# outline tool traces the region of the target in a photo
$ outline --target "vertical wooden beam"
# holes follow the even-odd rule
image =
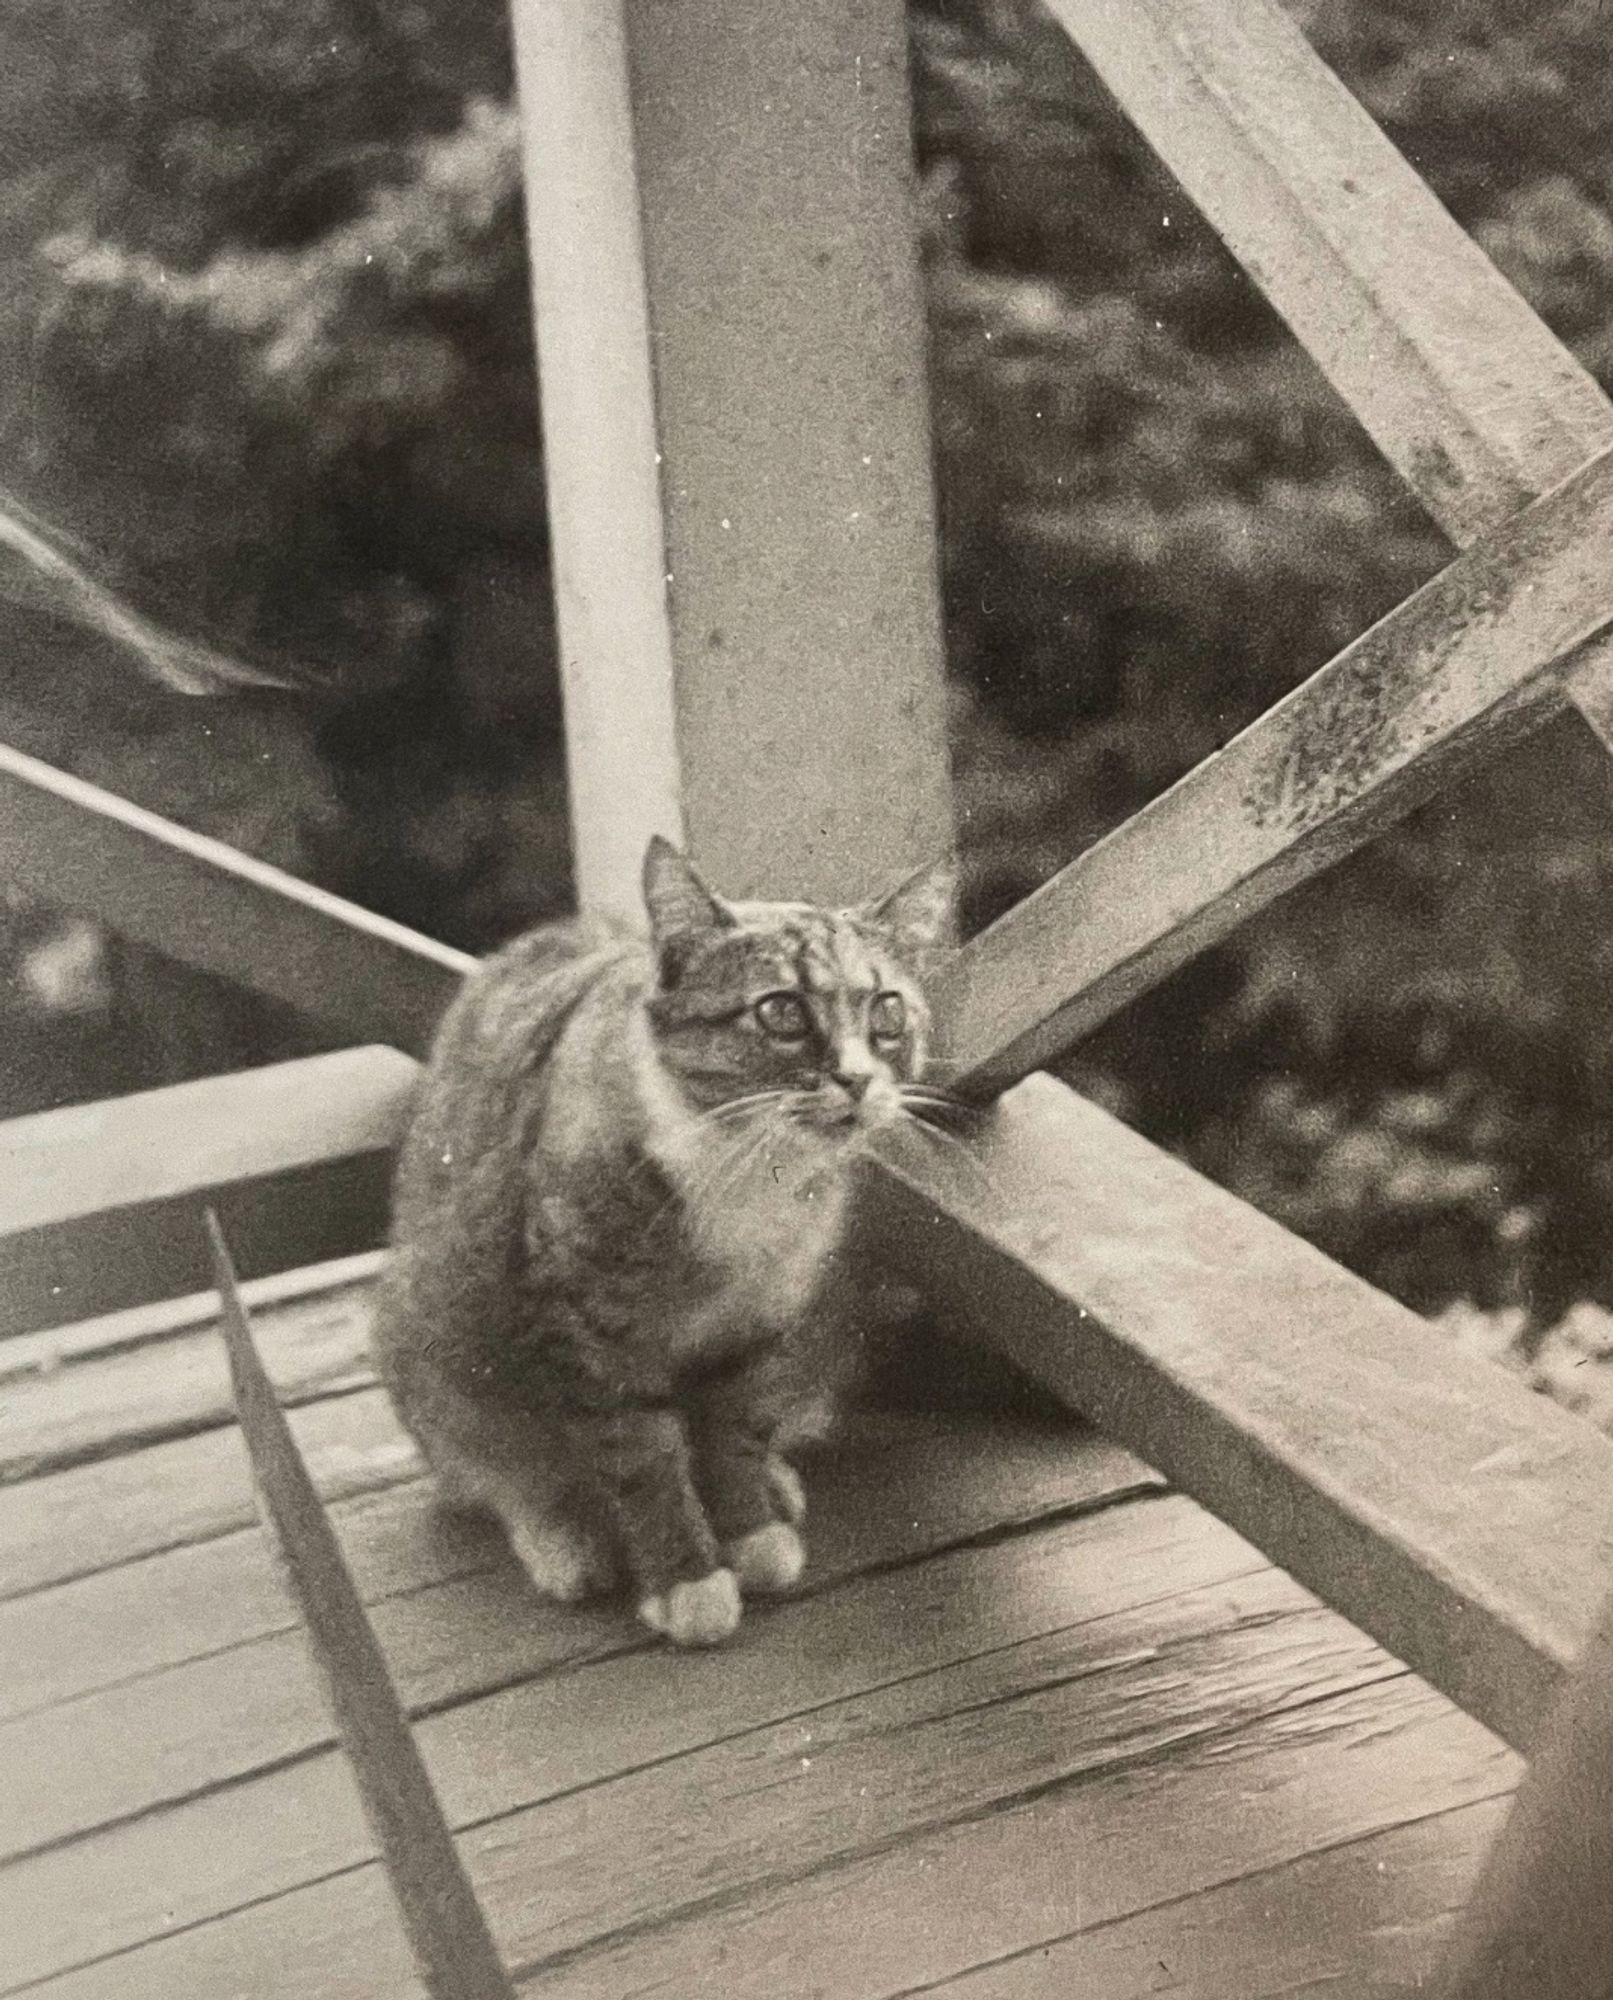
[[[517,79],[522,104],[523,156],[578,897],[583,906],[626,919],[637,918],[639,861],[651,833],[682,839],[657,444],[625,36],[618,0],[513,0]]]
[[[636,901],[637,853],[654,825],[675,833],[670,771],[691,850],[725,890],[850,900],[947,847],[950,829],[922,314],[913,219],[905,32],[900,0],[796,0],[788,9],[724,0],[514,0],[526,137],[540,360],[561,610],[576,834],[583,899],[616,910]]]
[[[1478,1884],[1451,1960],[1450,1982],[1439,1990],[1450,2000],[1603,2000],[1613,1988],[1613,1661],[1613,1602],[1611,1598],[1571,1686],[1562,1696]]]

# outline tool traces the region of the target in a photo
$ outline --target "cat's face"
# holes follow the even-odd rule
[[[927,870],[875,905],[839,914],[800,904],[729,904],[712,893],[676,849],[656,841],[646,860],[645,891],[660,977],[648,1009],[662,1067],[696,1111],[715,1115],[756,1113],[779,1127],[788,1124],[830,1147],[894,1120],[913,1101],[927,1058],[930,1018],[919,974],[925,957],[947,928],[954,891],[950,869]]]

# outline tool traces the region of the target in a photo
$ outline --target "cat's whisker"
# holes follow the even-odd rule
[[[967,1167],[979,1191],[990,1194],[994,1189],[993,1179],[973,1150],[953,1132],[945,1127],[910,1114],[903,1122],[903,1129],[918,1133],[934,1146],[943,1150],[949,1160],[960,1162]]]
[[[723,1102],[701,1113],[700,1123],[722,1124],[744,1120],[766,1108],[781,1104],[793,1094],[778,1088],[752,1092]]]

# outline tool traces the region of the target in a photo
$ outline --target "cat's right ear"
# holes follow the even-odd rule
[[[673,985],[695,949],[714,934],[734,927],[733,912],[712,892],[685,856],[670,842],[658,834],[651,837],[645,856],[642,875],[644,901],[663,984]]]

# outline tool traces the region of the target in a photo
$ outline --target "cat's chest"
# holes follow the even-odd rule
[[[843,1229],[847,1191],[842,1177],[829,1177],[800,1184],[768,1174],[738,1191],[714,1213],[701,1219],[700,1246],[707,1279],[700,1300],[679,1330],[678,1349],[687,1353],[730,1331],[763,1325],[783,1329],[797,1322],[808,1309]]]

